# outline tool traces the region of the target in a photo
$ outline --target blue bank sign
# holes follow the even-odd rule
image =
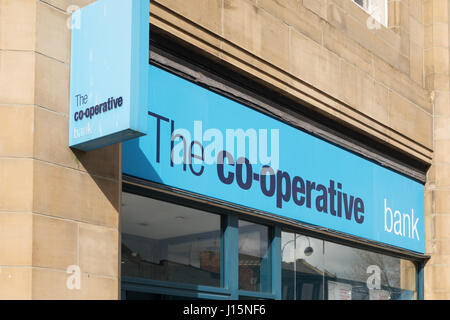
[[[169,73],[155,67],[150,67],[149,78],[149,107],[147,117],[149,135],[126,142],[123,146],[123,173],[151,181],[303,222],[409,250],[424,253],[424,185],[339,147]]]
[[[149,0],[98,0],[73,14],[71,56],[69,146],[87,151],[141,136],[146,133],[147,127],[146,112],[148,108],[149,24]]]

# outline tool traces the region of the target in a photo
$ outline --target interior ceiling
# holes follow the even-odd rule
[[[206,213],[203,211],[181,206],[166,202],[124,192],[122,195],[122,232],[128,234],[160,240],[170,238],[220,230],[220,216],[212,213]]]

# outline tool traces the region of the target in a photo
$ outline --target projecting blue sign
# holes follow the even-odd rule
[[[149,29],[149,0],[98,0],[73,14],[71,56],[69,146],[87,151],[140,136],[146,133],[147,125],[146,112],[148,108]]]
[[[162,184],[314,225],[422,253],[424,252],[424,185],[346,150],[160,69],[150,66],[149,87],[150,102],[147,117],[150,135],[123,143],[123,173]]]

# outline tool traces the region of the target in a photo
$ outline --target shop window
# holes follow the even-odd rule
[[[411,261],[369,251],[358,249],[289,232],[282,232],[282,298],[289,300],[318,300],[322,299],[329,300],[406,300],[417,299],[416,284],[416,268]]]
[[[318,239],[295,232],[281,232],[279,227],[273,227],[239,219],[231,214],[221,215],[125,192],[122,196],[122,264],[123,298],[132,299],[180,300],[185,298],[202,299],[272,299],[297,300],[346,300],[417,299],[416,284],[417,272],[415,266],[411,261]],[[223,266],[227,261],[234,261],[233,265]]]
[[[221,216],[149,198],[123,192],[122,227],[122,275],[126,277],[166,281],[219,287],[221,283]]]
[[[341,300],[408,300],[417,298],[416,287],[416,270],[414,264],[410,261],[364,250],[349,247],[329,242],[325,242],[325,270],[328,272],[325,276],[325,286],[328,299]]]
[[[288,232],[282,232],[282,238],[281,242],[282,246],[281,252],[282,256],[282,299],[289,300],[323,300],[324,296],[324,280],[323,241],[302,235]]]
[[[387,8],[387,0],[353,0],[354,4],[355,3],[365,11],[373,18],[380,23],[386,27],[387,27],[388,23]]]
[[[247,221],[239,220],[239,289],[241,290],[263,292],[270,292],[271,288],[271,274],[269,242],[269,228],[263,225],[252,223]]]

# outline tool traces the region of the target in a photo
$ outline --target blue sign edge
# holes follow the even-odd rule
[[[132,2],[132,30],[131,63],[130,72],[132,73],[130,86],[131,90],[130,97],[130,113],[129,128],[124,129],[115,133],[80,143],[70,143],[70,123],[69,126],[69,147],[83,151],[90,151],[139,137],[147,134],[148,123],[146,120],[148,105],[148,88],[149,66],[149,31],[149,22],[150,4],[148,0],[128,0]],[[99,0],[79,9],[81,11],[88,10],[95,5],[104,0]],[[73,49],[75,45],[73,35],[71,38],[71,56],[73,53]],[[70,67],[70,79],[72,79],[72,61]],[[71,113],[71,106],[69,101],[69,118]],[[73,20],[78,18],[72,15]],[[72,94],[70,87],[69,94]],[[133,97],[139,97],[134,100]]]

